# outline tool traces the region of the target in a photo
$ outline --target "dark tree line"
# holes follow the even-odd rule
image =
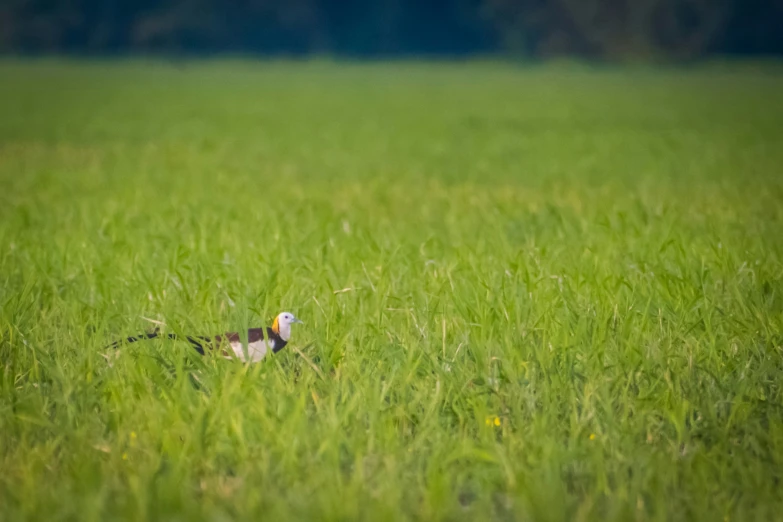
[[[82,53],[95,54],[137,52],[190,53],[243,52],[266,54],[297,54],[320,53],[360,56],[381,56],[415,54],[462,54],[504,52],[528,56],[577,55],[603,59],[694,58],[712,54],[783,54],[783,0],[317,0],[0,0],[0,51],[15,53]]]

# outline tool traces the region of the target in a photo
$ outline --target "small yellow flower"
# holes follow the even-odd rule
[[[596,436],[594,433],[591,433],[589,437],[589,440],[595,440]]]
[[[501,424],[500,418],[499,417],[495,417],[494,421],[494,425],[496,426],[500,426]]]
[[[137,434],[136,433],[132,431],[130,434],[130,438],[133,440],[137,438]]]
[[[124,460],[128,460],[128,457],[127,453],[123,453],[122,458]]]
[[[485,419],[485,424],[488,426],[492,426],[492,425],[496,426],[500,426],[501,425],[501,421],[499,417],[495,416],[490,416]]]

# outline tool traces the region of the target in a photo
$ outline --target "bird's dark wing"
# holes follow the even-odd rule
[[[252,328],[248,330],[248,343],[254,343],[260,341],[264,339],[264,328]]]
[[[219,344],[223,340],[229,343],[234,343],[242,341],[240,334],[236,332],[228,332],[221,335],[215,336],[215,341]],[[248,330],[247,343],[254,343],[264,339],[264,328],[250,328]]]

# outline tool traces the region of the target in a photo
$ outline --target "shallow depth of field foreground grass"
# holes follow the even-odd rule
[[[3,62],[0,72],[0,519],[341,520],[763,520],[783,513],[783,143],[783,70],[739,65],[686,70],[592,70],[578,66],[518,67],[494,64],[162,63]],[[211,334],[267,322],[282,309],[303,318],[288,349],[256,366],[196,355],[184,343],[142,342],[111,353],[103,347],[111,340],[164,325],[164,331]]]

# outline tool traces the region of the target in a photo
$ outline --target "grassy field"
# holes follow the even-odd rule
[[[688,69],[593,69],[575,64],[523,67],[484,62],[356,64],[227,61],[198,63],[25,61],[4,60],[0,70],[0,520],[413,520],[781,520],[783,498],[783,67],[735,64]],[[287,349],[255,366],[197,355],[184,343],[152,341],[109,352],[106,343],[165,324],[164,331],[205,335],[266,323],[284,309],[304,319]]]

